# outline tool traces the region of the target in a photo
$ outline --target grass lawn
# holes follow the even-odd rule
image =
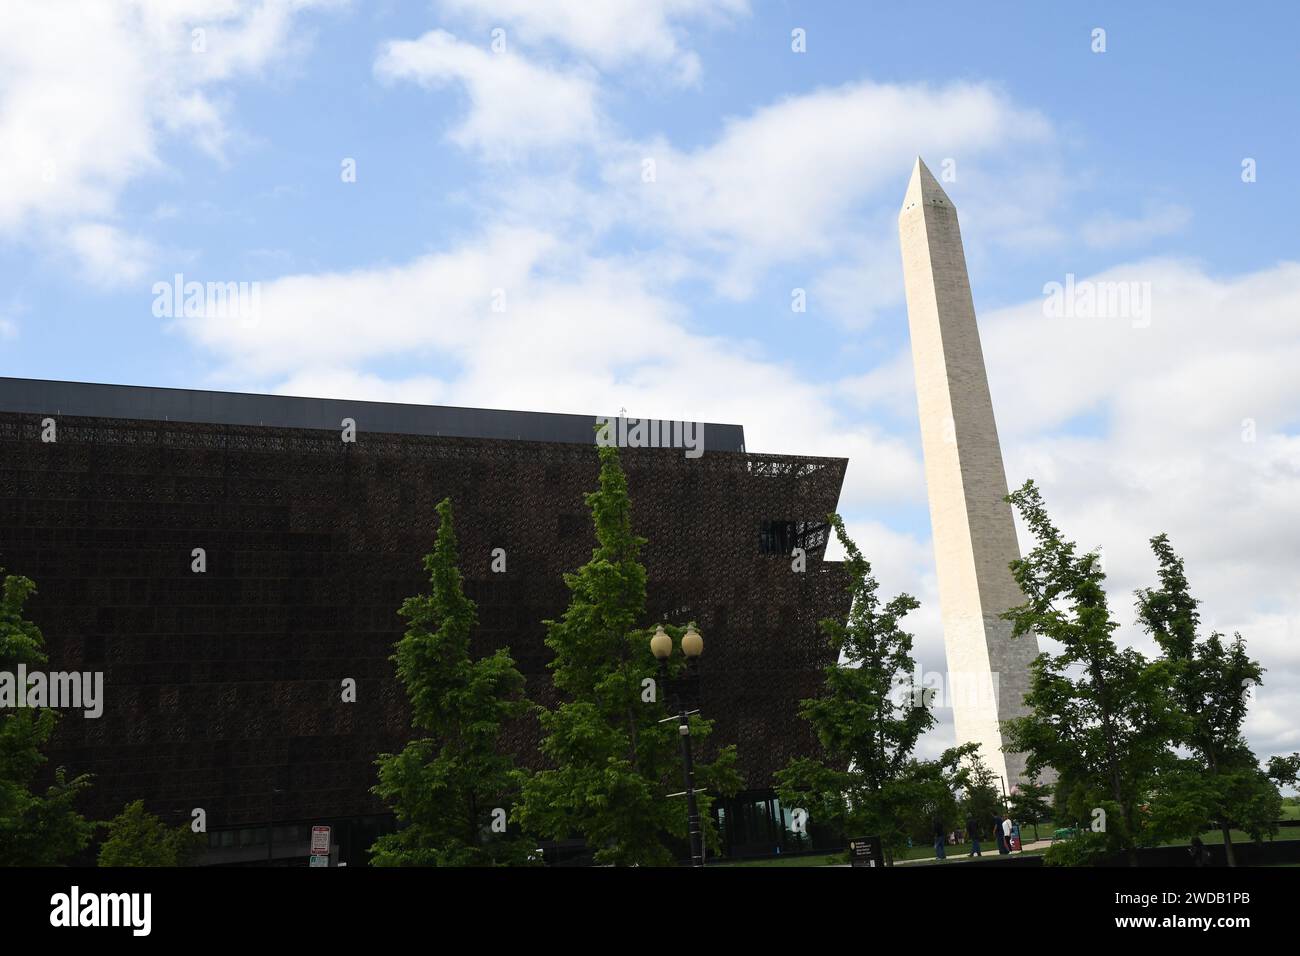
[[[773,867],[809,867],[826,866],[848,863],[847,852],[832,854],[817,854],[802,856],[791,856],[715,864],[720,866]],[[902,849],[896,856],[896,861],[934,861],[934,849],[931,844],[918,845]],[[947,845],[945,863],[968,859],[971,844]],[[1222,831],[1214,830],[1201,834],[1205,845],[1223,845]],[[1283,805],[1281,819],[1300,819],[1300,805]],[[981,841],[981,849],[985,857],[998,855],[995,841],[991,837]],[[1038,839],[1051,840],[1055,824],[1039,822],[1038,827]],[[1234,845],[1252,842],[1249,834],[1234,829],[1231,834]],[[1035,842],[1033,826],[1021,826],[1022,840],[1026,843]],[[1275,839],[1293,839],[1297,836],[1283,829],[1276,835]],[[1174,840],[1163,845],[1169,846],[1187,846],[1187,840]],[[1022,851],[1032,855],[1040,855],[1044,850]],[[1285,866],[1300,866],[1300,864],[1281,864]]]
[[[756,867],[815,867],[839,865],[848,863],[847,852],[835,854],[779,857],[764,859],[713,864],[719,866]],[[917,861],[914,865],[940,865],[933,857],[933,848],[915,847],[895,857],[895,862],[910,861]],[[970,852],[969,846],[948,846],[946,859],[942,861],[942,865],[953,864],[970,859],[965,855]],[[985,858],[998,856],[996,846],[990,851],[986,845],[982,844],[982,850]],[[1022,851],[1022,855],[1040,855],[1044,850]]]
[[[1201,834],[1202,842],[1206,845],[1223,845],[1223,833],[1218,829]],[[1229,832],[1234,845],[1243,844],[1252,842],[1251,836],[1243,831],[1234,829]],[[1279,840],[1293,840],[1300,837],[1292,828],[1280,829],[1271,839]],[[1186,846],[1189,842],[1186,838],[1167,842],[1161,845],[1168,846]]]
[[[789,856],[715,864],[718,866],[751,867],[816,867],[848,863],[847,851],[839,853],[824,855]]]
[[[905,848],[896,856],[896,860],[933,860],[935,856],[934,847],[927,845]],[[945,850],[946,858],[960,857],[964,859],[971,850],[971,844],[965,843],[954,845],[946,845]],[[981,841],[981,853],[985,856],[991,855],[998,856],[997,844],[991,839]],[[1032,830],[1027,837],[1021,836],[1025,843],[1032,842]],[[1050,831],[1044,835],[1044,839],[1050,838]]]
[[[763,866],[796,867],[823,866],[848,863],[847,851],[836,854],[817,854],[802,856],[790,856],[716,864],[720,866]],[[895,857],[895,862],[928,860],[934,862],[934,848],[930,845],[917,845],[910,848],[903,848]],[[971,848],[969,843],[946,846],[946,861],[966,860]],[[996,843],[991,838],[980,843],[983,856],[998,856]],[[1042,839],[1050,839],[1053,827],[1039,824],[1039,834]],[[1027,832],[1022,829],[1022,839],[1026,842],[1033,841],[1033,831],[1031,827]],[[1025,851],[1032,855],[1041,851]]]

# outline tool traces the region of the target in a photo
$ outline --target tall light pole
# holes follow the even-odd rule
[[[678,727],[681,742],[692,866],[704,867],[702,831],[694,783],[692,750],[690,738],[689,717],[691,712],[687,710],[684,695],[677,695]],[[661,684],[668,687],[668,662],[673,650],[673,641],[660,624],[650,641],[651,651],[659,662]],[[689,625],[681,641],[681,649],[686,661],[688,672],[692,664],[703,653],[703,639],[693,625]]]

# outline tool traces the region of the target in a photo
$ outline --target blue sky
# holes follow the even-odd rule
[[[924,602],[915,620],[922,666],[943,669],[895,222],[914,156],[922,153],[959,208],[1010,481],[1036,477],[1065,530],[1088,547],[1104,544],[1124,638],[1147,647],[1132,625],[1131,590],[1154,580],[1146,537],[1168,530],[1215,625],[1244,632],[1270,672],[1248,731],[1262,754],[1300,749],[1287,709],[1300,692],[1300,603],[1294,581],[1300,528],[1300,438],[1297,428],[1300,299],[1296,9],[1287,3],[1254,4],[1246,14],[1178,3],[927,5],[672,0],[355,2],[137,2],[54,11],[44,3],[16,3],[0,51],[0,375],[385,399],[742,422],[753,450],[850,457],[842,508],[888,590],[908,589]],[[1043,286],[1067,277],[1149,284],[1151,321],[1045,316]],[[153,286],[179,272],[189,281],[261,283],[260,316],[253,327],[224,316],[156,317]],[[805,290],[807,312],[791,312],[793,289]],[[806,31],[806,53],[791,50],[794,29]],[[926,745],[943,746],[946,722]]]

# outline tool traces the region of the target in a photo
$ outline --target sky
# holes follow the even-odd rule
[[[1156,582],[1148,538],[1165,531],[1183,558],[1207,628],[1242,633],[1267,672],[1245,729],[1259,757],[1300,750],[1300,438],[1299,59],[1300,10],[1282,1],[1229,13],[1208,3],[958,4],[781,3],[756,0],[434,0],[426,2],[319,0],[19,0],[7,3],[0,40],[0,375],[364,399],[742,423],[750,451],[849,458],[840,508],[887,594],[908,590],[923,603],[910,621],[922,670],[945,669],[897,237],[897,216],[916,155],[922,155],[958,208],[1009,483],[1035,478],[1058,525],[1085,549],[1102,548],[1119,642],[1154,651],[1135,621],[1133,590]],[[158,292],[179,281],[250,284],[257,308],[186,313]],[[1052,287],[1133,290],[1129,305],[1051,309]],[[943,710],[921,753],[952,745],[951,713]]]

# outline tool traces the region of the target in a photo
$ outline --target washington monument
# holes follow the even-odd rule
[[[1005,781],[1008,791],[1024,779],[1025,755],[1002,752],[1003,736],[998,722],[1027,713],[1022,700],[1028,688],[1029,665],[1039,650],[1034,636],[1012,637],[1012,625],[999,614],[1025,601],[1008,568],[1020,556],[1010,504],[1003,500],[1008,491],[955,206],[918,156],[899,217],[907,305],[943,628],[957,742],[979,742],[982,760]]]

